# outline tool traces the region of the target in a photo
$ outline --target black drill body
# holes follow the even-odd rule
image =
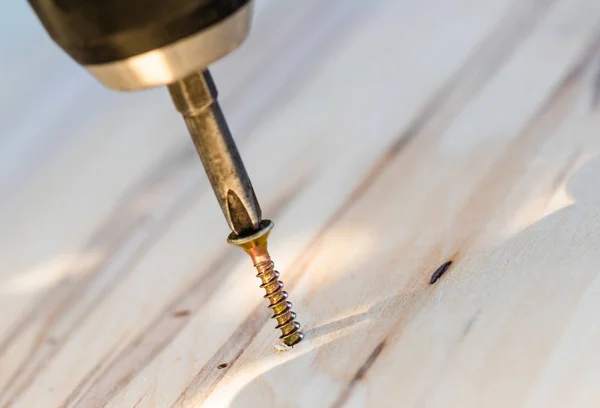
[[[197,33],[225,19],[247,4],[250,0],[28,0],[53,40],[76,61],[83,65],[101,64],[122,60],[149,51],[160,48]]]

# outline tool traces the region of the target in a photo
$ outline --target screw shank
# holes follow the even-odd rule
[[[206,173],[228,224],[233,233],[240,235],[248,234],[258,229],[261,219],[261,211],[250,180],[217,100],[217,90],[208,71],[189,76],[168,86],[168,88],[177,109],[183,115],[193,141],[204,167]]]
[[[299,343],[304,338],[304,334],[300,331],[301,325],[296,320],[296,314],[292,310],[292,303],[288,301],[288,293],[283,290],[283,282],[279,280],[280,274],[274,269],[274,265],[267,248],[267,243],[270,232],[273,227],[273,223],[269,220],[263,220],[260,224],[260,228],[250,235],[238,236],[234,234],[230,234],[228,238],[228,242],[243,249],[251,258],[258,273],[256,276],[261,279],[261,286],[266,292],[265,298],[269,300],[269,307],[273,312],[272,318],[276,320],[278,324],[276,328],[282,332],[280,339],[288,346],[293,346]]]

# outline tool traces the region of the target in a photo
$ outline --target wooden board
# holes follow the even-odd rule
[[[164,89],[123,95],[105,90],[50,42],[26,4],[2,4],[0,87],[0,407],[408,407],[587,407],[600,405],[599,309],[600,305],[600,118],[597,56],[600,49],[600,3],[590,0],[266,1],[257,2],[254,30],[243,47],[213,67],[222,102],[266,216],[276,221],[270,249],[308,337],[291,351],[277,351],[277,335],[249,261],[242,252],[225,244],[226,227],[183,124]],[[451,266],[431,285],[433,272],[451,260]]]

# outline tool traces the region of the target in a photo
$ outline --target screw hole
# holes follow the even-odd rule
[[[218,370],[223,369],[227,367],[228,367],[228,363],[221,363],[223,364],[219,364],[217,367]]]
[[[453,261],[451,260],[446,262],[436,269],[436,270],[431,276],[429,284],[432,285],[438,281],[442,276],[449,268],[452,265]]]

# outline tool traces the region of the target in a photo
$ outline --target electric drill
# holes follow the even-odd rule
[[[271,221],[262,219],[261,209],[246,171],[217,100],[217,90],[207,67],[239,46],[249,34],[252,16],[252,0],[28,0],[52,39],[68,54],[108,88],[124,91],[140,90],[161,85],[167,85],[176,108],[183,116],[204,168],[231,232],[227,241],[244,249],[251,257],[278,325],[282,333],[280,338],[288,347],[296,344],[304,338],[294,312],[267,249],[267,238],[273,226]]]

